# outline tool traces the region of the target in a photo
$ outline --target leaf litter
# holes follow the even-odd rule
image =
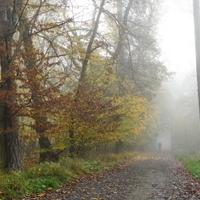
[[[184,164],[176,160],[168,153],[144,153],[130,161],[121,163],[111,169],[104,170],[101,174],[89,175],[83,176],[64,185],[59,189],[55,191],[50,190],[40,194],[33,194],[23,199],[30,200],[28,199],[55,200],[152,200],[200,200],[200,180],[189,174]]]

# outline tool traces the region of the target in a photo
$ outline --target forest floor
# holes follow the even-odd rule
[[[59,199],[68,200],[152,200],[175,200],[173,199],[182,200],[200,200],[200,181],[187,172],[185,165],[174,159],[169,153],[164,152],[158,153],[145,153],[127,162],[122,163],[111,169],[105,171],[98,175],[84,176],[65,185],[61,188],[55,191],[51,191],[24,199],[50,199],[61,200]]]

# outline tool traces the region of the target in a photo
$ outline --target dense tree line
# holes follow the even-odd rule
[[[159,60],[159,51],[156,41],[156,31],[158,1],[116,0],[109,1],[101,0],[87,1],[83,4],[76,4],[72,1],[68,0],[49,1],[15,0],[10,1],[0,0],[0,56],[1,60],[0,97],[0,123],[1,163],[4,168],[22,170],[22,151],[20,142],[28,146],[33,141],[39,145],[40,162],[48,160],[56,161],[64,150],[72,157],[86,150],[103,145],[117,146],[122,143],[136,145],[143,145],[154,137],[156,116],[151,101],[162,81],[170,76],[165,67]]]

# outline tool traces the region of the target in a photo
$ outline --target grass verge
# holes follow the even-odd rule
[[[174,157],[180,161],[186,164],[188,172],[198,178],[200,178],[200,154],[176,154]]]
[[[84,174],[89,174],[98,173],[104,169],[112,167],[118,163],[125,160],[129,160],[137,155],[129,152],[130,153],[100,155],[95,157],[94,160],[92,156],[89,160],[65,158],[60,159],[59,163],[48,162],[40,164],[37,166],[29,169],[23,172],[13,172],[9,173],[0,172],[0,200],[7,199],[19,199],[20,197],[27,196],[34,193],[38,194],[46,190],[54,190],[60,187],[64,183],[66,183]]]

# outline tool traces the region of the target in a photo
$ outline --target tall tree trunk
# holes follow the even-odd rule
[[[133,1],[134,0],[129,0],[123,16],[123,0],[116,0],[117,4],[117,19],[120,25],[119,27],[118,40],[115,51],[113,57],[113,62],[117,63],[116,64],[116,71],[118,76],[122,81],[125,80],[126,68],[127,67],[125,63],[127,63],[127,60],[125,60],[125,49],[129,47],[126,47],[125,44],[125,33],[127,29],[127,26],[128,18]],[[115,145],[115,152],[118,153],[122,150],[123,145],[123,141],[119,140],[118,140]],[[119,87],[119,93],[122,97],[123,96],[125,92],[124,90],[124,86],[123,88],[120,80],[119,84],[118,89]]]
[[[199,114],[200,112],[200,15],[199,0],[193,0],[193,7],[194,21],[195,37],[196,56],[196,67],[197,75],[198,91],[199,107]]]
[[[45,128],[41,128],[41,125],[47,123],[47,119],[46,114],[42,113],[41,114],[41,115],[36,117],[34,120],[35,120],[36,132],[39,136],[40,154],[39,162],[50,161],[58,161],[58,153],[56,153],[52,150],[52,146],[50,141],[48,137],[44,135],[46,130]],[[23,42],[24,40],[24,47],[26,52],[34,52],[34,47],[32,39],[30,35],[29,34],[29,26],[26,21],[27,20],[22,18],[24,17],[22,15],[20,31],[21,39]],[[39,90],[39,88],[33,87],[34,88],[30,88],[30,90],[34,107],[36,110],[39,104],[43,103],[41,98],[42,97],[38,96]],[[34,56],[29,56],[26,62],[27,64],[26,69],[31,70],[35,68],[37,61],[36,57],[33,55]],[[31,73],[26,75],[31,77],[27,79],[31,80],[33,78]]]
[[[118,41],[116,49],[113,56],[113,60],[115,61],[120,58],[119,57],[119,55],[122,59],[124,51],[122,50],[126,47],[124,45],[125,33],[127,29],[128,15],[129,17],[130,10],[132,6],[133,2],[133,0],[129,0],[127,6],[125,10],[124,17],[122,12],[123,8],[123,0],[116,0],[117,4],[117,19],[119,23],[119,30]],[[123,66],[123,63],[122,64]]]
[[[92,46],[94,42],[94,40],[96,36],[99,25],[100,18],[103,11],[104,3],[105,5],[105,0],[102,0],[101,3],[98,14],[97,15],[96,21],[95,22],[94,29],[92,33],[91,37],[86,50],[86,54],[84,59],[82,65],[81,73],[79,81],[80,83],[84,81],[86,75],[87,67],[88,62],[91,54],[92,52]]]
[[[14,93],[16,90],[16,84],[14,80],[8,74],[8,72],[11,73],[10,68],[12,44],[12,37],[15,31],[15,23],[13,20],[13,14],[16,10],[15,4],[17,1],[13,2],[12,7],[12,12],[10,8],[10,3],[6,0],[0,0],[0,7],[1,5],[0,14],[0,42],[1,76],[1,81],[2,79],[1,88],[1,92],[7,92],[6,98],[1,99],[0,106],[0,114],[1,120],[0,127],[2,131],[0,139],[1,139],[1,147],[2,159],[3,167],[9,169],[18,171],[22,169],[22,156],[21,151],[20,138],[18,130],[18,120],[15,114],[14,108],[15,101],[15,97]]]
[[[83,84],[85,80],[87,68],[88,63],[93,50],[92,47],[93,44],[98,30],[101,14],[102,14],[104,5],[106,1],[107,0],[102,0],[99,9],[94,25],[94,28],[92,32],[91,37],[88,44],[85,55],[85,57],[82,63],[81,74],[80,73],[79,83],[75,99],[75,103],[77,100],[78,97],[79,99],[79,93],[83,88]],[[74,130],[70,129],[72,130],[69,130],[70,144],[70,150],[69,148],[70,156],[73,157],[76,152],[76,148],[74,138]],[[73,122],[73,116],[72,118],[72,124]],[[72,126],[73,128],[73,123]]]

